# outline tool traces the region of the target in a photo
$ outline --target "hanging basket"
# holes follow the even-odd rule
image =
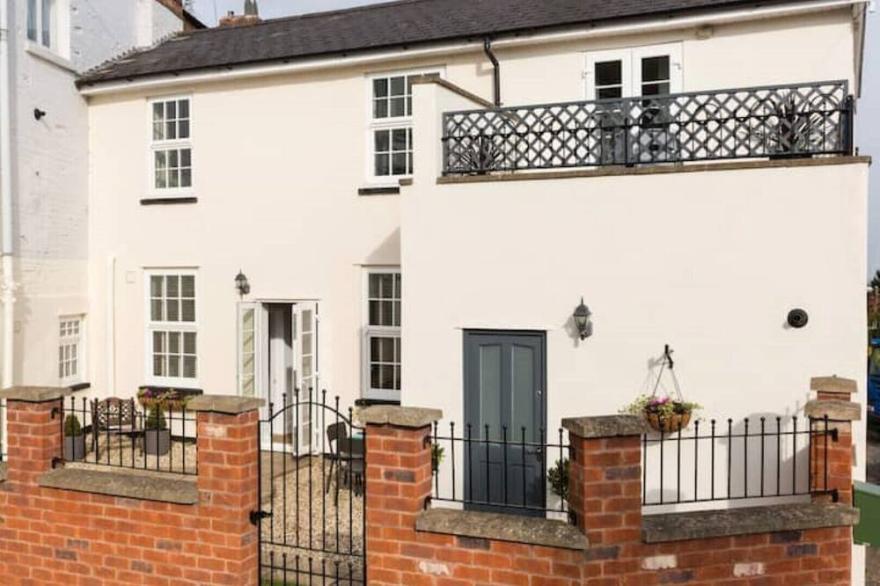
[[[673,433],[685,429],[689,424],[691,417],[691,411],[684,411],[680,413],[674,413],[671,415],[667,415],[645,410],[644,416],[650,427],[656,431],[663,433]]]

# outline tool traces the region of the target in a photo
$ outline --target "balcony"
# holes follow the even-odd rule
[[[851,155],[853,150],[853,101],[846,80],[800,84],[550,104],[519,107],[447,112],[443,114],[443,175],[477,175],[498,172],[608,166],[629,166],[739,159],[808,157],[826,155]]]

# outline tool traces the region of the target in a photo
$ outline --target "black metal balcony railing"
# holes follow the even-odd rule
[[[852,153],[853,102],[846,80],[783,86],[761,87],[519,107],[449,112],[443,114],[444,174],[481,174],[495,171],[667,163],[769,157],[797,157],[819,155],[844,155]]]

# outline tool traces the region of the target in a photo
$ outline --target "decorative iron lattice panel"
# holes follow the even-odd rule
[[[497,171],[615,165],[631,165],[769,157],[791,157],[850,154],[852,150],[852,126],[853,104],[846,80],[806,84],[749,88],[554,104],[443,113],[444,174],[479,174]]]

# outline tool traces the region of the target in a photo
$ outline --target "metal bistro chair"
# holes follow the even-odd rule
[[[360,494],[363,486],[364,464],[364,447],[362,439],[351,438],[348,433],[348,424],[344,422],[338,422],[328,426],[326,431],[330,452],[325,453],[324,457],[330,460],[330,470],[326,478],[325,493],[329,492],[330,484],[334,479],[334,467],[336,471],[335,478],[335,486],[334,503],[338,505],[338,497],[340,486],[340,479],[344,480],[346,486],[354,489],[356,494]]]
[[[102,400],[94,401],[92,410],[93,434],[96,461],[100,461],[100,436],[107,438],[106,450],[115,447],[111,443],[111,438],[116,439],[115,446],[121,445],[120,438],[127,437],[131,442],[135,441],[140,432],[133,400],[114,397],[110,397]],[[140,446],[141,451],[144,446]]]

